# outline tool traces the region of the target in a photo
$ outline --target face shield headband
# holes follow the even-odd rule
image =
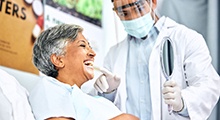
[[[137,18],[142,16],[149,12],[150,11],[149,7],[150,9],[149,3],[148,5],[147,1],[143,0],[139,0],[134,2],[131,1],[133,0],[116,0],[114,3],[114,7],[113,9],[117,14],[121,20],[128,20]]]

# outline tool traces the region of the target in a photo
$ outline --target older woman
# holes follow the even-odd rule
[[[112,119],[116,120],[121,119],[137,119],[135,116],[124,114],[115,107],[113,103],[104,98],[100,97],[93,97],[86,94],[82,92],[80,88],[83,83],[93,78],[94,76],[94,70],[93,65],[96,54],[92,49],[82,33],[83,29],[77,25],[62,24],[48,29],[41,33],[34,45],[33,52],[33,61],[38,70],[46,75],[36,86],[30,93],[29,100],[35,116],[36,120],[45,120],[43,119],[52,120],[75,120],[73,119],[82,120],[103,120]]]

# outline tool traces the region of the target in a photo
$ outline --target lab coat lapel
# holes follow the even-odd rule
[[[151,96],[152,108],[152,119],[155,120],[162,120],[164,115],[163,115],[162,111],[165,111],[162,109],[166,109],[163,106],[162,91],[162,86],[164,82],[165,79],[162,79],[162,76],[163,74],[160,67],[160,49],[161,43],[164,37],[170,35],[170,30],[168,29],[170,24],[169,23],[169,19],[167,22],[167,18],[163,18],[161,22],[164,22],[157,39],[154,47],[152,50],[149,60],[149,72]],[[173,25],[172,22],[171,24]]]
[[[116,75],[122,75],[118,77],[122,78],[121,79],[121,82],[118,88],[119,90],[120,88],[119,92],[117,92],[115,100],[116,107],[117,106],[119,107],[121,111],[126,112],[126,107],[125,105],[127,97],[126,86],[126,76],[125,78],[126,69],[128,48],[128,41],[126,37],[126,40],[122,41],[125,42],[116,47],[120,50],[116,51],[119,52],[118,55],[120,57],[117,57],[116,64],[115,63],[113,72],[118,74]]]
[[[155,120],[161,120],[161,102],[161,88],[160,73],[161,75],[160,68],[160,54],[159,45],[155,45],[155,46],[152,50],[149,60],[149,70],[150,86],[151,95],[152,109],[152,119]],[[159,35],[157,40],[157,44],[162,38],[162,37],[163,36]]]

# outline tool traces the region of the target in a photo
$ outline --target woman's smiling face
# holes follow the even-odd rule
[[[69,79],[74,79],[74,81],[79,87],[85,82],[93,78],[94,76],[94,67],[93,69],[94,58],[96,55],[96,54],[92,49],[88,42],[83,35],[82,32],[79,32],[76,38],[73,42],[69,42],[65,50],[65,55],[62,57],[64,64],[65,73],[62,73],[69,76]]]

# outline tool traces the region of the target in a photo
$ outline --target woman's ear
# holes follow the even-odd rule
[[[50,57],[51,62],[58,68],[60,68],[64,67],[64,63],[62,59],[62,56],[58,56],[54,54],[53,53]]]

